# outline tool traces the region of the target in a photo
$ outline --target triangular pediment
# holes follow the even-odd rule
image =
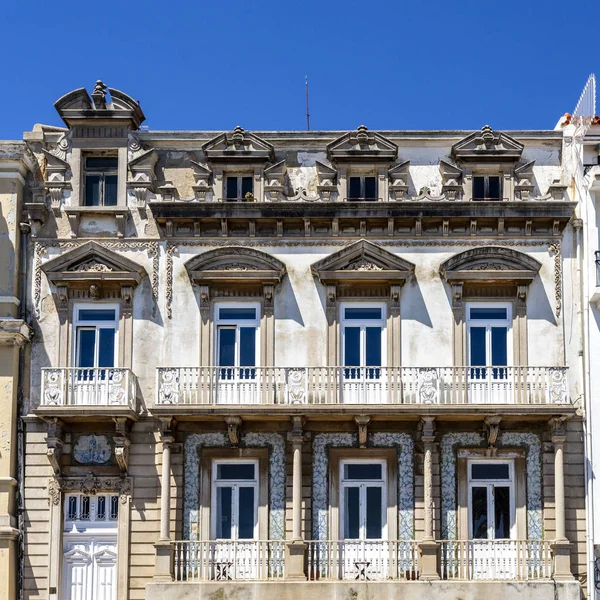
[[[192,281],[208,283],[226,282],[234,280],[241,281],[259,281],[263,283],[279,283],[286,271],[285,264],[271,255],[253,248],[246,247],[230,246],[207,251],[192,258],[185,265]]]
[[[63,561],[73,564],[87,564],[90,562],[91,558],[90,554],[79,548],[75,548],[63,554]]]
[[[93,241],[91,241],[45,263],[41,267],[50,281],[57,284],[67,285],[71,282],[86,280],[103,280],[119,282],[129,285],[137,285],[147,273],[143,266],[108,249]]]
[[[269,143],[252,133],[244,130],[241,126],[237,126],[233,132],[222,133],[203,145],[202,149],[205,153],[208,161],[229,160],[233,159],[238,160],[261,162],[273,161],[274,157],[274,147]]]
[[[398,281],[402,282],[414,272],[414,264],[373,243],[364,240],[360,240],[314,263],[311,268],[314,275],[324,282],[364,280]]]
[[[351,162],[355,161],[364,162],[391,162],[396,160],[398,149],[397,145],[387,138],[378,133],[370,131],[364,125],[360,125],[356,131],[349,132],[332,142],[327,147],[328,158],[332,161],[342,161]]]
[[[486,125],[479,131],[473,133],[457,143],[452,148],[452,158],[459,162],[517,162],[521,157],[524,147],[521,143],[505,133],[493,130],[490,126]]]
[[[131,168],[142,169],[153,169],[158,159],[158,155],[154,149],[150,149],[143,152],[128,162],[128,166]]]
[[[92,108],[92,101],[85,88],[79,88],[66,94],[57,100],[54,104],[55,109],[60,113],[65,110],[84,110]]]

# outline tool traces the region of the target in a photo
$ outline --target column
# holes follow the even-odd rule
[[[564,460],[563,456],[566,433],[563,419],[555,418],[551,420],[552,438],[555,454],[554,458],[555,516],[555,539],[552,544],[553,556],[553,578],[557,580],[573,578],[570,565],[570,543],[566,537],[565,516]]]
[[[155,569],[154,580],[172,581],[172,560],[173,550],[170,537],[170,508],[171,492],[170,487],[171,465],[171,449],[174,442],[173,429],[174,422],[171,418],[161,419],[162,466],[160,508],[160,536],[155,546]]]
[[[422,433],[421,438],[424,448],[424,515],[425,533],[423,541],[419,544],[420,558],[421,562],[420,569],[420,580],[434,580],[439,579],[437,566],[438,562],[438,545],[435,541],[434,537],[433,518],[433,478],[432,457],[435,445],[435,419],[432,417],[422,417]]]
[[[306,544],[302,534],[302,445],[304,440],[303,425],[304,417],[292,417],[292,430],[287,438],[292,442],[293,460],[292,499],[292,540],[286,543],[286,552],[285,556],[286,566],[286,579],[299,580],[306,580],[305,565]]]

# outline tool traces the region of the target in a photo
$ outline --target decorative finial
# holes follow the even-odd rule
[[[239,125],[235,127],[235,128],[232,135],[232,139],[235,143],[239,143],[243,142],[244,136],[244,129],[240,126]]]
[[[486,146],[486,147],[490,147],[493,143],[495,138],[493,130],[489,125],[485,125],[481,131],[481,138]]]
[[[102,109],[106,108],[106,93],[107,87],[101,80],[97,80],[92,93],[92,98],[96,109]]]
[[[367,144],[368,142],[368,130],[366,126],[362,125],[360,125],[357,129],[357,139],[360,144]]]

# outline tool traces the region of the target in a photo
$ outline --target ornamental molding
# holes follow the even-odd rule
[[[68,271],[73,272],[112,272],[115,270],[113,268],[104,263],[102,263],[95,259],[76,265],[67,269]]]
[[[463,163],[500,162],[517,163],[521,158],[524,147],[524,145],[505,133],[493,130],[489,125],[486,125],[479,131],[474,132],[452,146],[451,155],[456,162]]]
[[[231,132],[225,132],[208,141],[202,147],[208,162],[230,162],[233,158],[237,161],[243,160],[248,163],[273,161],[275,153],[273,146],[256,135],[238,126]]]
[[[392,162],[397,159],[398,146],[389,139],[379,133],[371,131],[364,125],[360,125],[357,130],[348,132],[327,145],[327,153],[329,160],[337,162]]]
[[[132,479],[128,477],[114,477],[96,476],[90,471],[86,476],[80,477],[53,477],[48,480],[47,488],[48,492],[50,505],[60,505],[62,493],[81,493],[87,495],[95,495],[102,493],[116,492],[119,496],[119,500],[121,504],[125,504],[129,501],[132,494]]]

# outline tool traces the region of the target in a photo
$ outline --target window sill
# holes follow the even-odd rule
[[[126,206],[73,206],[65,208],[65,213],[67,214],[71,228],[71,237],[75,238],[79,236],[80,232],[80,225],[81,217],[95,216],[104,217],[112,217],[116,222],[116,231],[114,231],[117,237],[124,237],[125,217],[130,213],[130,209]],[[87,231],[88,234],[110,235],[113,232],[109,230],[103,231],[101,227],[98,231]]]

